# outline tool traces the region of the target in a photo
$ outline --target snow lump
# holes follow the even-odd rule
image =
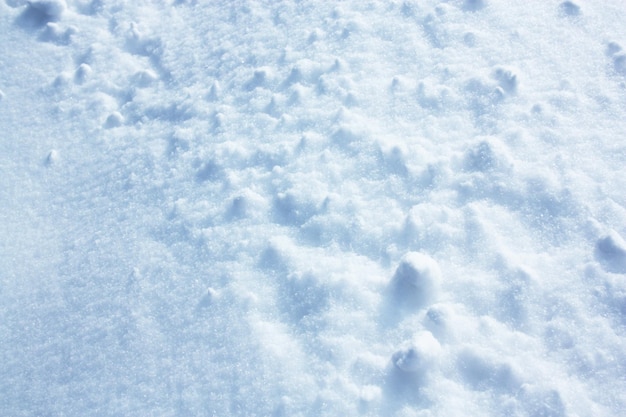
[[[436,261],[429,256],[418,252],[408,252],[401,260],[390,283],[390,292],[394,302],[403,307],[410,309],[417,309],[425,307],[433,302],[436,298],[439,289],[441,278],[441,271]]]

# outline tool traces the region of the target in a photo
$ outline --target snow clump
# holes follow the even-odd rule
[[[409,252],[402,259],[399,264],[391,281],[391,292],[394,299],[399,305],[410,308],[421,308],[426,306],[434,301],[437,295],[439,289],[441,278],[441,271],[436,261],[429,256],[418,252]]]

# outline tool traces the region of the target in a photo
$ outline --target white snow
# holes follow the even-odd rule
[[[626,408],[626,9],[622,1],[499,2],[494,0],[213,2],[192,0],[0,0],[0,415],[325,416],[619,416]]]
[[[440,286],[441,276],[441,272],[436,262],[430,256],[415,252],[409,252],[401,259],[390,284],[390,295],[394,304],[401,305],[413,309],[417,309],[426,307],[436,300]]]

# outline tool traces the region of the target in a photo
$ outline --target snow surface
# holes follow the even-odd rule
[[[493,0],[353,1],[45,0],[3,0],[0,9],[0,416],[353,416],[621,416],[626,410],[626,10],[623,0],[506,2]]]

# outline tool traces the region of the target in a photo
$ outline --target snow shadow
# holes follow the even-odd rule
[[[425,375],[415,372],[406,372],[392,364],[389,367],[385,380],[383,393],[389,402],[399,408],[406,404],[415,406],[422,405],[426,405],[428,400],[425,396],[422,389],[426,383],[426,379]]]
[[[387,368],[383,392],[387,400],[392,404],[398,407],[408,404],[420,407],[425,407],[429,405],[430,401],[423,391],[431,375],[438,365],[442,347],[429,331],[416,333],[413,338],[403,343],[400,347],[392,356]]]
[[[318,278],[311,273],[278,275],[278,293],[280,301],[279,304],[282,312],[288,316],[292,323],[301,326],[305,325],[308,321],[321,312],[327,307],[329,298],[329,291],[320,284]]]
[[[385,298],[382,309],[383,324],[393,325],[399,322],[406,315],[427,307],[435,300],[438,294],[441,277],[441,272],[435,260],[427,255],[416,252],[409,252],[401,260],[386,290]]]
[[[318,210],[314,204],[301,196],[298,196],[290,192],[275,194],[272,204],[272,210],[273,220],[277,223],[283,225],[300,226],[309,220],[312,216],[316,214]]]
[[[626,273],[626,243],[622,237],[615,231],[611,230],[609,233],[603,236],[597,241],[595,251],[595,256],[598,261],[608,272],[617,273]]]
[[[286,242],[270,242],[261,255],[259,261],[258,266],[266,271],[271,278],[276,292],[277,305],[286,322],[301,329],[319,324],[318,318],[327,309],[331,296],[331,290],[315,272],[309,270],[305,271],[299,271],[290,264],[288,250],[284,246]]]
[[[19,26],[25,29],[30,30],[35,30],[44,27],[47,23],[52,22],[56,19],[39,10],[31,6],[27,6],[27,8],[17,17],[16,22]]]
[[[508,392],[515,392],[521,387],[522,381],[515,369],[509,364],[490,357],[476,350],[469,348],[465,348],[459,355],[457,362],[457,367],[461,376],[463,381],[473,389],[478,391],[493,390]]]
[[[48,23],[59,20],[66,8],[65,1],[59,0],[33,0],[28,2],[25,9],[16,19],[16,24],[25,29],[30,30],[35,30],[43,27]]]

